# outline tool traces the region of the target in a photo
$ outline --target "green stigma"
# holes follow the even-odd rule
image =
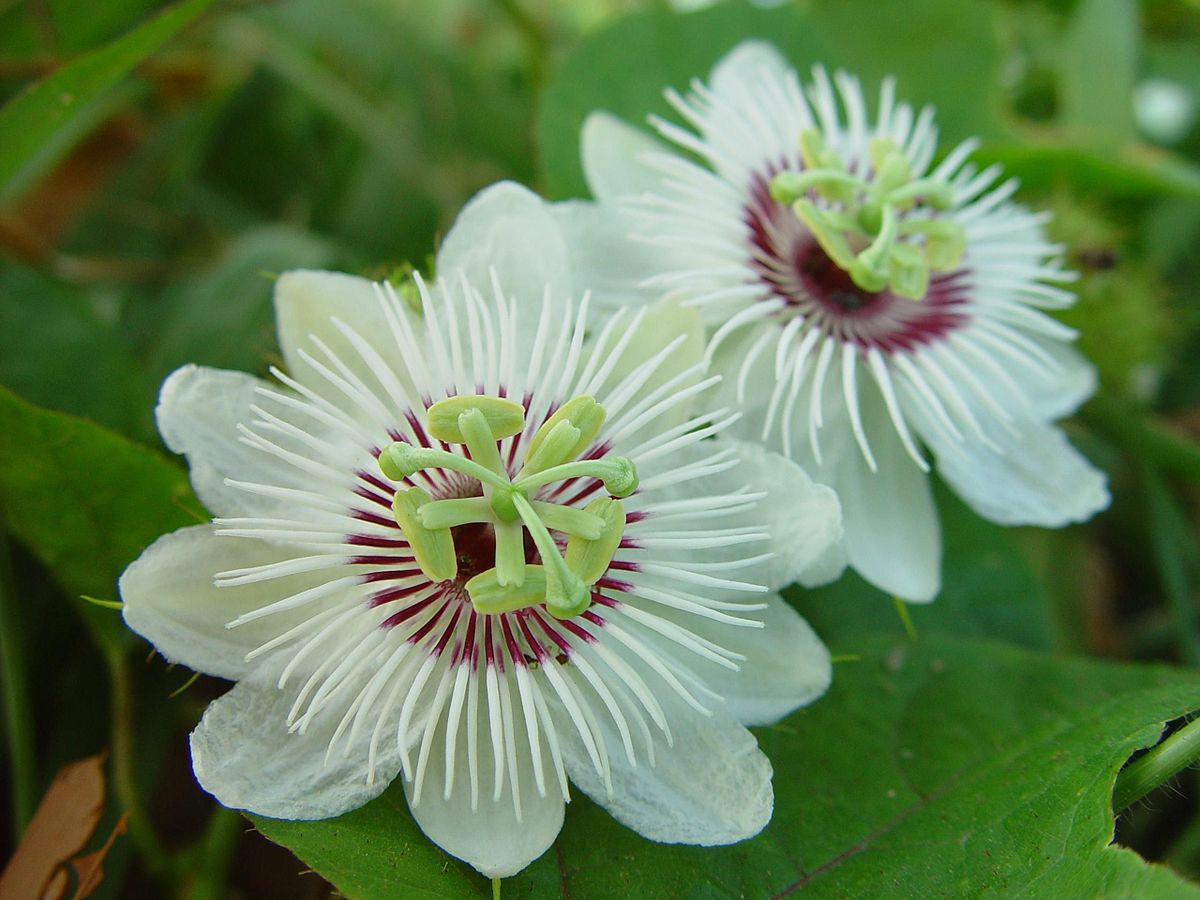
[[[597,436],[606,417],[603,408],[590,396],[576,396],[563,405],[534,433],[515,477],[510,478],[499,453],[497,441],[523,432],[525,408],[509,399],[486,395],[448,397],[427,409],[427,430],[434,438],[449,444],[464,444],[468,456],[396,441],[381,452],[378,465],[385,476],[397,482],[423,470],[437,468],[455,471],[479,482],[483,496],[435,500],[418,487],[396,491],[392,511],[423,573],[435,582],[456,578],[459,558],[454,543],[453,528],[474,524],[490,525],[495,535],[494,566],[471,577],[464,586],[475,610],[482,614],[504,613],[543,604],[554,617],[567,618],[581,614],[590,606],[592,586],[603,576],[619,546],[627,519],[621,499],[636,490],[639,481],[634,463],[625,457],[578,458]],[[539,487],[579,476],[599,479],[611,496],[596,498],[584,509],[532,498]],[[525,562],[525,533],[539,552],[539,564]],[[550,532],[566,535],[565,553]]]
[[[942,214],[953,205],[951,188],[944,180],[915,177],[901,148],[889,138],[877,137],[870,140],[869,151],[873,173],[870,181],[849,173],[839,155],[827,147],[819,129],[808,129],[800,135],[800,146],[805,168],[799,172],[782,172],[771,181],[771,197],[791,206],[831,260],[848,273],[858,287],[872,293],[888,289],[897,295],[920,301],[927,293],[931,272],[946,272],[957,266],[965,249],[965,232],[957,222]],[[813,193],[826,203],[818,206],[811,197]],[[901,213],[919,211],[921,215],[901,217]]]

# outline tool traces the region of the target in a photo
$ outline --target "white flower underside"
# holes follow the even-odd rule
[[[343,323],[334,323],[360,358],[345,360],[318,339],[303,357],[319,381],[306,384],[276,370],[282,389],[261,388],[254,420],[242,428],[241,441],[274,458],[281,476],[275,482],[230,484],[239,490],[277,502],[274,516],[216,519],[217,534],[286,548],[281,561],[219,573],[217,585],[230,587],[304,577],[305,586],[238,617],[229,627],[287,621],[246,658],[276,674],[275,686],[295,696],[286,722],[300,734],[319,723],[329,733],[327,760],[369,742],[365,780],[375,780],[382,746],[395,742],[414,808],[467,791],[473,811],[484,797],[509,797],[516,820],[522,820],[522,779],[533,779],[538,796],[568,795],[569,748],[581,748],[600,788],[611,796],[614,767],[654,765],[655,743],[672,744],[672,726],[659,693],[665,688],[700,716],[722,702],[691,670],[701,660],[735,671],[742,656],[705,637],[699,622],[738,628],[762,627],[751,614],[766,607],[747,596],[767,590],[738,576],[763,561],[764,531],[753,527],[724,527],[722,520],[751,506],[761,497],[742,490],[710,496],[695,486],[737,464],[731,452],[686,453],[731,421],[724,411],[685,421],[663,432],[649,427],[710,386],[694,368],[674,375],[647,393],[642,390],[670,357],[677,340],[602,392],[638,323],[612,321],[585,353],[586,298],[563,322],[547,297],[528,359],[517,366],[516,311],[497,285],[489,303],[465,283],[439,289],[456,300],[444,306],[421,287],[426,313],[422,334],[390,288],[381,288],[378,300],[405,369],[397,372],[364,337]],[[558,620],[536,605],[516,613],[478,616],[458,582],[434,583],[420,570],[391,513],[392,496],[399,487],[419,486],[436,499],[472,493],[472,483],[458,472],[428,468],[397,484],[381,475],[375,458],[392,441],[447,448],[426,436],[425,408],[443,396],[475,393],[516,398],[527,408],[525,430],[498,443],[501,458],[516,466],[536,429],[566,398],[595,394],[609,417],[585,458],[618,452],[633,459],[643,473],[640,490],[625,501],[630,520],[608,573],[595,584],[589,611],[571,620]],[[545,486],[534,498],[582,508],[596,494],[600,482],[584,477]],[[619,761],[604,735],[618,734]],[[467,779],[454,780],[465,756]],[[673,464],[682,450],[691,462]],[[705,562],[684,561],[700,552]]]

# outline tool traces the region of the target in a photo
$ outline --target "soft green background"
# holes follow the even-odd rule
[[[0,9],[0,301],[0,649],[8,848],[59,764],[108,748],[110,802],[96,844],[125,809],[132,829],[109,857],[100,896],[323,896],[310,866],[350,898],[490,895],[491,886],[419,835],[396,788],[362,810],[322,823],[255,822],[299,861],[212,806],[189,780],[184,735],[221,684],[168,669],[107,610],[79,598],[113,599],[118,572],[158,534],[204,517],[177,462],[163,457],[150,416],[158,383],[177,364],[199,362],[263,373],[276,356],[269,301],[273,274],[296,266],[335,267],[381,277],[407,261],[421,267],[463,203],[484,184],[511,177],[556,198],[586,195],[578,160],[578,126],[590,110],[603,107],[634,122],[668,111],[662,88],[684,88],[743,36],[774,39],[802,70],[817,62],[853,70],[869,85],[893,73],[904,98],[937,106],[943,149],[974,133],[985,140],[979,159],[1000,161],[1023,181],[1022,201],[1054,210],[1053,232],[1082,276],[1079,306],[1067,315],[1102,373],[1102,392],[1070,427],[1073,439],[1112,475],[1114,508],[1089,525],[1058,532],[997,529],[939,491],[947,545],[944,596],[912,613],[914,641],[887,599],[852,575],[825,590],[789,594],[838,656],[834,689],[817,704],[758,734],[776,769],[776,817],[762,836],[733,848],[707,850],[649,845],[577,796],[557,846],[501,889],[504,896],[815,896],[1193,896],[1200,871],[1200,796],[1191,772],[1119,818],[1114,846],[1110,788],[1123,762],[1200,704],[1196,515],[1200,379],[1195,289],[1200,273],[1200,127],[1155,144],[1134,116],[1134,90],[1149,77],[1167,78],[1199,97],[1200,14],[1185,0],[809,0],[766,10],[736,2],[681,16],[664,3],[545,0],[188,2],[9,0]]]

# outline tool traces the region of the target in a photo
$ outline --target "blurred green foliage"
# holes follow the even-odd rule
[[[1072,436],[1113,476],[1114,508],[1091,524],[1061,532],[1006,531],[982,522],[942,491],[948,550],[944,597],[912,614],[920,637],[911,645],[888,600],[852,576],[823,591],[790,595],[844,661],[828,699],[760,736],[780,775],[777,821],[756,841],[720,853],[649,846],[582,799],[571,808],[561,845],[514,882],[511,891],[596,893],[758,895],[810,878],[817,893],[1196,894],[1185,882],[1106,846],[1113,826],[1107,799],[1117,767],[1164,722],[1200,706],[1197,517],[1200,417],[1200,252],[1200,12],[1186,0],[801,0],[768,11],[735,1],[683,16],[651,0],[385,0],[155,3],[144,0],[0,0],[0,386],[0,604],[6,785],[12,847],[30,807],[63,761],[112,748],[110,819],[129,808],[136,824],[108,862],[100,896],[321,896],[307,863],[352,897],[378,897],[405,878],[435,897],[487,892],[487,885],[420,838],[400,801],[383,799],[341,823],[261,825],[306,862],[228,824],[189,781],[183,735],[220,686],[206,680],[171,698],[187,678],[133,648],[115,613],[85,604],[79,593],[112,599],[116,574],[156,535],[199,514],[178,466],[161,456],[150,413],[161,377],[185,361],[263,372],[276,355],[269,299],[273,274],[295,267],[332,267],[381,277],[407,262],[423,264],[465,200],[486,183],[510,177],[557,197],[582,196],[577,127],[598,106],[636,121],[649,112],[668,113],[660,89],[686,86],[743,35],[775,39],[802,70],[815,62],[856,71],[867,84],[893,73],[905,98],[937,104],[943,149],[974,133],[986,139],[979,158],[1001,162],[1023,182],[1021,201],[1055,211],[1054,233],[1081,274],[1079,305],[1066,316],[1102,373],[1102,393],[1083,413]],[[1200,877],[1200,794],[1191,778],[1117,820],[1117,839],[1193,878]],[[1135,97],[1150,78],[1178,87],[1174,124]],[[1063,660],[1065,653],[1175,663],[1179,669]],[[887,827],[906,802],[913,817]],[[845,857],[865,839],[877,848]]]

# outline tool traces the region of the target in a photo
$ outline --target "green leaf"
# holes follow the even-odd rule
[[[760,837],[733,847],[704,849],[648,843],[610,818],[600,806],[576,796],[557,844],[527,870],[504,883],[502,896],[773,896],[804,886],[804,897],[1002,895],[1199,897],[1200,891],[1111,843],[1113,826],[1110,798],[1117,771],[1134,750],[1156,742],[1163,722],[1200,706],[1200,679],[1171,669],[1058,659],[992,643],[933,637],[913,645],[878,636],[863,644],[861,662],[839,664],[831,693],[812,707],[759,732],[761,745],[776,767],[774,820]],[[486,896],[487,882],[431,846],[411,821],[398,785],[361,810],[322,823],[253,819],[266,836],[288,847],[353,900],[409,895],[437,897]]]
[[[38,408],[0,387],[0,508],[11,534],[32,550],[66,591],[76,597],[86,594],[106,599],[116,598],[116,580],[127,564],[160,534],[197,521],[199,508],[182,470],[161,456],[87,420]],[[119,642],[130,638],[118,615],[78,599],[78,609],[105,642]]]
[[[919,637],[936,634],[1002,640],[1031,649],[1048,650],[1054,648],[1055,638],[1048,596],[1008,530],[983,520],[940,484],[936,496],[940,513],[944,544],[943,590],[934,603],[907,606]],[[863,636],[880,633],[900,638],[906,633],[891,598],[850,572],[833,584],[817,590],[790,589],[787,596],[836,654],[854,654]]]
[[[27,88],[0,110],[0,200],[13,200],[104,116],[108,108],[104,102],[107,95],[134,66],[156,51],[181,29],[196,18],[211,4],[212,0],[186,0],[165,10],[134,30],[106,45],[76,59]]]
[[[802,13],[794,8],[761,10],[742,3],[727,3],[682,17],[663,10],[627,17],[583,40],[559,68],[544,95],[537,131],[549,193],[554,197],[587,196],[579,158],[579,133],[585,116],[602,108],[638,125],[650,112],[675,118],[661,94],[667,86],[683,90],[693,78],[706,79],[714,63],[738,42],[753,36],[774,42],[805,79],[810,66],[822,62],[828,69],[845,68],[861,78],[870,109],[875,110],[880,81],[888,75],[898,75],[898,96],[919,108],[929,102],[937,106],[939,127],[949,143],[976,134],[1004,134],[996,76],[1000,59],[991,14],[980,15],[979,6],[922,0],[900,4],[880,4],[862,0],[831,0],[807,5]],[[911,40],[913,34],[937,35],[937,40]]]
[[[1119,147],[1131,140],[1135,134],[1132,101],[1140,39],[1137,6],[1133,0],[1081,0],[1065,31],[1060,54],[1061,125],[1083,132],[1090,141]]]
[[[0,273],[0,293],[5,299],[0,305],[0,383],[36,404],[83,416],[124,432],[145,432],[148,428],[153,398],[146,392],[132,355],[120,340],[114,328],[99,317],[75,288],[15,263]]]

